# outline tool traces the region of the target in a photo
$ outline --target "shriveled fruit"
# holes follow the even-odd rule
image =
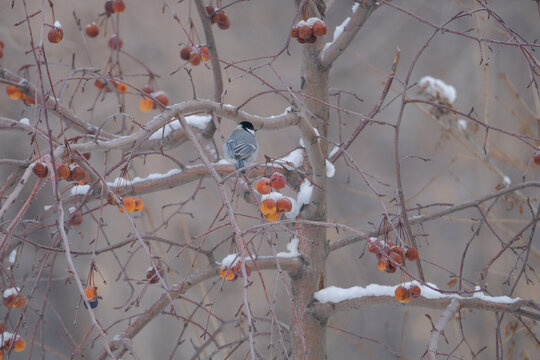
[[[412,298],[418,298],[421,292],[421,288],[417,285],[414,284],[409,287],[409,292]]]
[[[284,176],[280,173],[274,172],[276,173],[273,173],[270,179],[271,184],[274,189],[279,190],[285,187],[286,183],[286,180]]]
[[[134,197],[125,197],[121,200],[123,200],[123,205],[127,212],[133,212],[136,206],[135,200]]]
[[[269,178],[263,177],[258,181],[256,185],[256,189],[259,194],[266,194],[270,193],[272,188],[271,183]]]
[[[105,88],[106,84],[106,82],[105,81],[101,79],[96,79],[98,80],[95,80],[94,84],[96,88],[100,89],[100,90]]]
[[[97,37],[99,33],[99,28],[95,22],[91,22],[93,23],[88,24],[85,29],[85,32],[88,37],[93,38]]]
[[[8,85],[6,88],[6,92],[9,98],[13,100],[18,100],[23,98],[24,96],[23,92],[16,87],[11,85]]]
[[[141,112],[147,112],[151,111],[154,107],[154,103],[153,100],[147,97],[145,97],[140,100],[139,105]]]
[[[155,99],[161,104],[164,106],[167,106],[169,102],[169,99],[167,94],[163,91],[159,91],[152,94]]]
[[[410,294],[408,289],[401,285],[399,285],[398,287],[397,285],[395,292],[395,296],[397,300],[403,303],[407,303],[410,302]]]
[[[540,150],[537,150],[534,155],[534,162],[535,164],[540,166]]]
[[[142,210],[144,205],[142,200],[139,197],[135,196],[134,198],[135,204],[134,212],[140,211]]]
[[[402,256],[395,252],[391,252],[390,255],[391,260],[393,260],[397,265],[401,265],[403,261],[403,260]],[[391,265],[395,266],[394,264]]]
[[[314,36],[318,37],[323,36],[326,34],[327,30],[326,25],[321,21],[315,21],[312,26],[312,32]]]
[[[111,48],[113,50],[119,50],[121,49],[123,45],[123,41],[122,40],[117,34],[113,34],[110,38],[108,44],[110,49]]]
[[[48,34],[48,38],[49,42],[54,43],[59,43],[63,38],[64,33],[62,28],[59,22],[55,22],[55,25],[49,30]]]
[[[225,21],[217,23],[219,28],[222,30],[225,30],[229,28],[231,24],[229,19],[227,18]]]
[[[142,92],[144,92],[146,94],[150,94],[154,92],[154,88],[150,85],[148,84],[142,88]]]
[[[113,0],[112,3],[112,7],[115,13],[116,12],[122,12],[125,10],[125,6],[126,6],[123,0]]]
[[[403,259],[404,253],[404,251],[402,247],[397,246],[393,246],[390,250],[390,252],[396,253],[400,255]]]
[[[158,263],[154,266],[150,266],[147,270],[146,275],[146,279],[152,284],[159,282],[160,277],[163,277],[164,273],[164,269],[160,261],[158,261]],[[156,270],[156,265],[157,267],[158,270]]]
[[[108,16],[114,13],[113,2],[112,0],[107,0],[104,6],[105,10]]]
[[[377,253],[381,251],[381,245],[379,241],[377,240],[369,240],[368,245],[368,251],[371,253]]]
[[[292,209],[292,203],[290,199],[286,198],[281,198],[283,199],[279,199],[276,203],[278,212],[290,212]]]
[[[277,212],[277,205],[275,201],[270,198],[266,198],[268,199],[263,200],[260,205],[260,210],[263,215],[271,215]]]
[[[83,168],[79,166],[75,166],[71,171],[71,179],[76,182],[84,181],[86,179],[87,175],[87,171]]]
[[[69,224],[73,226],[78,226],[82,224],[83,218],[82,212],[78,211],[73,213],[72,213],[69,218]]]
[[[377,266],[380,271],[385,271],[387,269],[388,265],[389,264],[387,259],[385,257],[381,257],[378,262],[378,264]]]
[[[232,281],[236,279],[236,276],[233,270],[234,269],[230,269],[227,267],[222,267],[220,270],[220,277],[228,281]]]
[[[414,247],[410,247],[406,249],[405,257],[410,261],[414,261],[418,259],[418,250]]]
[[[40,178],[45,178],[48,174],[48,169],[46,165],[40,162],[34,164],[33,169],[34,174]]]

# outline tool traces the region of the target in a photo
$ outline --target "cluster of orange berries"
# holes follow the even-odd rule
[[[207,61],[209,57],[209,52],[207,46],[187,46],[181,49],[180,56],[183,60],[189,61],[191,65],[196,66],[200,64],[202,60]]]
[[[118,81],[117,81],[110,79],[109,80],[97,79],[94,83],[95,87],[106,92],[112,92],[111,88],[117,89],[116,90],[120,93],[126,93],[128,89],[128,87],[125,83]]]
[[[156,104],[153,99],[149,97],[150,96],[154,98],[157,102],[166,107],[169,102],[169,97],[165,91],[154,91],[153,87],[147,84],[142,90],[145,94],[149,95],[142,98],[139,104],[139,107],[142,112],[148,112],[156,108]]]
[[[417,285],[413,284],[411,284],[408,288],[402,285],[397,286],[394,294],[395,294],[396,299],[402,303],[408,303],[412,300],[410,299],[418,298],[421,292],[421,288]]]
[[[242,263],[241,261],[237,261],[234,265],[230,267],[228,266],[222,266],[220,269],[220,277],[226,280],[227,281],[233,281],[237,279],[238,277],[242,277]],[[251,273],[251,271],[250,267],[246,264],[245,267],[247,276],[249,277]]]
[[[22,92],[21,90],[14,86],[10,85],[9,84],[6,88],[6,92],[8,96],[11,100],[20,100],[24,101],[27,105],[30,105],[35,104],[35,100],[31,97]]]
[[[378,269],[385,272],[390,273],[396,272],[397,268],[404,263],[404,258],[410,261],[414,261],[418,259],[418,250],[414,247],[406,247],[394,246],[393,241],[383,242],[376,239],[370,239],[368,245],[368,252],[376,254],[378,261]]]
[[[307,43],[314,43],[318,37],[324,36],[327,32],[327,28],[324,22],[320,19],[316,17],[313,17],[306,20],[302,20],[297,23],[291,30],[291,37],[296,38],[298,42],[302,44]]]
[[[11,288],[7,289],[3,292],[2,303],[3,305],[7,307],[14,308],[21,308],[25,306],[26,304],[26,299],[20,292],[20,288],[16,287]]]
[[[26,347],[26,343],[24,339],[19,335],[14,334],[10,332],[6,331],[4,322],[0,322],[0,338],[1,342],[0,347],[0,360],[2,359],[4,355],[3,351],[10,351],[10,347],[14,352],[22,352]]]
[[[292,210],[292,203],[290,199],[282,196],[280,193],[272,193],[277,195],[275,196],[267,197],[263,199],[259,207],[261,212],[268,221],[276,221],[281,218],[281,214],[289,212]],[[272,189],[280,190],[286,186],[286,178],[280,173],[276,172],[269,178],[263,177],[256,183],[256,191],[262,195],[266,195],[271,193]]]
[[[4,53],[4,43],[1,39],[0,41],[0,60],[3,57]]]
[[[217,23],[218,27],[222,30],[225,30],[229,28],[231,24],[229,19],[224,10],[215,9],[212,5],[208,5],[207,7],[206,5],[206,11],[211,20],[211,24]]]
[[[137,212],[142,210],[144,206],[143,201],[137,196],[126,196],[121,198],[122,203],[127,212]],[[117,206],[118,210],[122,213],[124,212],[123,208],[118,204],[114,196],[109,192],[107,199],[107,203],[110,205]]]

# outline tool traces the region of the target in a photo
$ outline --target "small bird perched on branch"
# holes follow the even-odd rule
[[[239,123],[223,146],[225,158],[231,161],[235,161],[236,169],[243,169],[249,163],[253,162],[257,156],[258,146],[255,134],[256,130],[251,122],[243,121]]]

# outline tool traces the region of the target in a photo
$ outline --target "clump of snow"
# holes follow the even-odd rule
[[[337,26],[334,32],[333,36],[333,40],[330,42],[326,43],[323,49],[324,52],[331,44],[337,40],[344,30],[344,29],[349,22],[350,21],[350,17],[347,17],[343,22],[341,25]]]
[[[60,22],[56,20],[54,23],[53,27],[54,25],[54,27],[59,29],[63,27],[62,26]]]
[[[274,200],[275,201],[277,201],[285,197],[279,192],[276,192],[274,191],[267,194],[262,195],[261,200],[262,201],[268,198],[270,198]]]
[[[453,104],[456,99],[456,91],[454,87],[443,82],[442,80],[434,78],[430,76],[425,76],[421,78],[418,84],[420,87],[422,92],[424,92],[430,97],[434,99],[438,99],[448,104]]]
[[[45,205],[44,208],[45,212],[46,211],[52,208],[54,206],[50,205]]]
[[[277,257],[286,258],[292,258],[299,257],[300,255],[298,248],[299,239],[295,237],[287,244],[287,252],[280,252],[276,255]]]
[[[314,294],[315,299],[322,303],[328,303],[326,302],[337,303],[343,301],[369,296],[394,296],[395,290],[398,285],[394,286],[388,286],[375,284],[371,284],[365,287],[356,286],[349,288],[341,288],[333,286],[328,287],[319,291]],[[465,297],[455,294],[444,294],[437,291],[438,287],[431,283],[425,283],[429,286],[422,285],[415,281],[402,284],[402,286],[408,287],[413,284],[419,286],[421,290],[420,296],[430,299],[453,298],[463,300],[470,299],[470,297]],[[495,297],[486,295],[477,287],[473,297],[486,301],[497,303],[511,304],[521,299],[519,298],[512,298],[505,296],[497,296]]]
[[[13,249],[10,253],[8,260],[10,264],[14,264],[16,260],[17,254],[17,249]]]
[[[509,176],[504,176],[503,181],[504,185],[507,187],[511,185],[511,180]]]
[[[463,131],[465,131],[467,128],[468,122],[464,119],[459,119],[458,122],[458,128],[459,128]]]
[[[21,120],[20,118],[20,123],[24,124],[25,125],[30,125],[30,120],[27,118],[22,118]]]
[[[232,162],[226,159],[221,159],[214,164],[219,165],[228,165],[232,164]]]
[[[74,212],[76,209],[75,207],[69,207],[68,211],[70,214]]]
[[[238,254],[234,253],[228,255],[222,259],[221,264],[222,267],[227,267],[229,268],[233,266],[239,261],[240,257]]]
[[[312,27],[315,22],[319,21],[323,22],[322,21],[320,18],[316,17],[312,17],[306,20],[301,20],[297,23],[295,27],[298,27],[306,25],[310,27]]]
[[[291,211],[284,214],[286,218],[291,219],[295,219],[299,213],[303,205],[307,205],[311,200],[312,193],[313,191],[313,187],[309,181],[306,178],[300,186],[300,189],[297,195],[297,199],[288,198],[292,201],[292,207]]]
[[[339,150],[339,147],[336,146],[330,151],[329,156],[330,157],[331,157],[336,154]]]
[[[176,119],[167,124],[163,127],[154,132],[148,139],[160,139],[167,136],[174,131],[182,128],[180,121]],[[191,126],[195,127],[199,129],[204,130],[208,123],[212,119],[211,115],[191,115],[185,117],[186,122]]]
[[[287,169],[290,170],[294,170],[294,168],[298,168],[302,165],[303,161],[303,150],[301,149],[295,149],[286,156],[277,160],[280,164],[284,162],[283,166]],[[294,166],[292,167],[286,163],[290,163]]]
[[[303,139],[301,138],[300,137],[299,142],[300,147],[305,148],[305,144]]]
[[[117,177],[111,182],[107,182],[108,186],[112,187],[131,186],[137,183],[151,180],[155,180],[163,178],[177,174],[183,171],[180,169],[172,169],[165,173],[152,173],[145,177],[136,177],[132,180],[127,179],[122,177]]]
[[[90,190],[91,186],[89,185],[75,185],[71,190],[71,196],[80,195],[86,195]]]
[[[17,295],[20,293],[21,289],[18,287],[11,287],[13,288],[9,288],[5,290],[4,290],[3,294],[3,298],[8,298],[13,295]]]
[[[326,174],[328,178],[332,178],[334,176],[335,172],[335,167],[327,158],[326,160]]]
[[[353,14],[354,13],[354,11],[355,13],[358,8],[360,4],[357,2],[355,2],[352,7]]]
[[[0,334],[0,347],[3,349],[7,349],[13,341],[13,338],[16,342],[17,341],[23,338],[17,334],[17,335],[7,331],[5,331]]]

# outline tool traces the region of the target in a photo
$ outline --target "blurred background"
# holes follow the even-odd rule
[[[402,81],[410,71],[410,86],[428,74],[456,88],[455,109],[511,134],[528,136],[527,141],[538,147],[540,104],[529,65],[519,47],[482,43],[448,32],[437,34],[412,68],[413,61],[435,29],[425,21],[440,26],[459,13],[482,7],[475,1],[412,1],[394,3],[424,21],[385,5],[377,9],[332,68],[330,78],[332,104],[351,113],[332,111],[328,138],[340,144],[364,118],[355,114],[368,114],[380,97],[397,48],[402,51],[395,81],[376,120],[395,124],[401,104]],[[157,114],[139,111],[140,95],[131,89],[124,95],[100,92],[91,81],[78,81],[88,73],[71,73],[73,68],[97,69],[103,75],[110,70],[110,58],[121,63],[112,73],[140,90],[149,81],[144,65],[159,76],[152,85],[157,89],[166,91],[172,104],[194,98],[192,81],[198,98],[213,98],[212,72],[205,64],[193,67],[180,58],[179,51],[189,40],[173,13],[192,38],[203,44],[204,34],[193,2],[126,1],[125,11],[106,20],[103,1],[54,1],[54,18],[62,23],[64,38],[58,45],[47,42],[48,25],[53,23],[51,9],[45,2],[27,0],[28,14],[43,10],[29,20],[34,44],[44,43],[51,79],[57,92],[64,87],[62,102],[83,119],[110,132],[133,131]],[[514,136],[495,131],[486,132],[469,120],[466,130],[458,128],[455,115],[435,112],[428,104],[407,104],[401,128],[400,150],[404,193],[410,208],[432,204],[457,204],[476,199],[505,187],[504,175],[514,183],[540,179],[540,167],[531,162],[535,149]],[[63,253],[49,253],[15,237],[9,240],[18,244],[18,255],[14,266],[4,259],[3,286],[9,288],[11,279],[26,292],[37,286],[22,317],[19,334],[27,340],[27,350],[11,357],[37,359],[94,358],[104,346],[82,305],[79,291],[70,277]],[[270,88],[255,77],[225,64],[233,63],[253,72],[274,88],[300,90],[302,46],[288,36],[297,12],[294,0],[236,2],[225,10],[232,24],[226,31],[213,26],[226,88],[222,102],[237,105]],[[529,207],[538,208],[538,191],[530,188],[486,204],[490,228],[484,225],[475,237],[481,215],[474,209],[454,213],[415,227],[427,280],[442,288],[457,289],[453,280],[460,273],[461,261],[465,290],[480,282],[481,269],[502,248],[497,236],[507,243],[532,219]],[[138,359],[245,358],[249,347],[232,342],[246,335],[238,325],[243,293],[242,281],[224,282],[217,278],[192,287],[175,305],[175,312],[191,321],[165,314],[153,320],[131,343]],[[327,190],[329,222],[342,223],[364,233],[378,228],[382,220],[382,201],[392,214],[397,214],[393,127],[372,123],[361,134],[348,151],[382,197],[378,197],[342,156]],[[397,303],[337,314],[328,323],[350,333],[328,328],[328,359],[418,359],[424,355],[432,326],[426,314],[435,322],[441,311],[401,305]],[[229,226],[198,237],[223,220],[216,186],[209,179],[142,196],[144,211],[132,214],[140,233],[213,251],[217,261],[233,251]],[[102,300],[95,312],[110,341],[164,293],[159,283],[152,285],[144,281],[150,258],[137,242],[96,256],[96,264],[107,284],[96,273],[96,281]],[[484,311],[461,311],[461,322],[450,322],[438,350],[465,359],[493,359],[496,355],[496,325],[500,322],[503,351],[507,359],[534,359],[539,350],[537,341],[517,319]],[[280,342],[268,310],[272,306],[279,321],[291,325],[287,276],[268,271],[251,274],[248,296],[260,332],[270,332],[254,339],[262,358],[282,358]],[[528,252],[529,230],[512,250],[491,265],[487,281],[489,293],[538,300],[539,234],[534,235]],[[327,262],[327,285],[346,287],[374,284],[395,285],[408,277],[378,271],[376,258],[365,251],[364,241],[333,252]],[[0,39],[6,44],[0,65],[36,83],[35,65],[22,1],[0,1]],[[133,232],[126,217],[110,206],[103,209],[104,228],[98,232],[99,210],[85,216],[82,226],[70,228],[71,250],[91,251],[97,238],[97,249],[126,240]],[[489,7],[525,42],[533,43],[540,32],[538,4],[531,0],[489,1]],[[55,234],[55,214],[44,214],[44,206],[55,204],[50,184],[44,185],[16,232],[19,237],[49,247]],[[208,260],[197,252],[153,241],[151,251],[170,267],[165,278],[169,286],[208,266]],[[513,42],[501,24],[482,11],[451,22],[448,28],[474,37]],[[0,158],[26,160],[49,149],[41,139],[33,146],[27,132],[2,130],[0,134]],[[279,158],[298,146],[300,135],[296,129],[258,132],[260,162],[266,155]],[[130,178],[168,172],[179,164],[157,153],[134,159],[129,165]],[[246,103],[242,110],[262,116],[282,114],[291,103],[278,95],[265,92]],[[0,95],[0,117],[18,120],[27,117],[33,126],[44,114],[38,109]],[[251,247],[258,255],[272,255],[271,243],[284,252],[291,233],[277,226],[274,233],[254,234]],[[328,42],[335,28],[351,15],[352,0],[327,1]],[[241,225],[246,228],[262,222],[255,207],[235,199]],[[186,166],[199,163],[192,146],[187,143],[166,153]],[[92,154],[91,164],[101,172],[122,159],[120,151]],[[4,227],[13,218],[35,183],[34,177],[2,221]],[[83,282],[90,268],[91,256],[81,255],[73,259]],[[218,149],[235,124],[225,118],[215,137]],[[111,33],[120,34],[126,54],[111,51],[107,45]],[[213,344],[196,353],[205,340],[203,329],[214,335],[217,344],[233,343],[221,350]],[[20,310],[0,311],[10,329],[16,328]],[[100,34],[93,39],[84,36],[84,26],[94,20],[100,27]],[[13,165],[0,165],[0,185],[16,170]],[[58,116],[48,112],[55,135],[60,131]],[[328,230],[331,242],[352,235]],[[409,98],[427,99],[414,87],[407,92]],[[526,255],[527,273],[514,285]],[[213,317],[192,303],[202,303],[217,316]],[[539,334],[539,326],[526,320],[530,332]],[[436,212],[440,207],[419,210],[418,215]],[[98,207],[96,200],[84,206],[85,211]],[[66,198],[72,185],[60,184]],[[268,59],[287,47],[269,66]],[[121,174],[116,170],[106,179],[112,181]],[[226,326],[220,320],[235,320]],[[78,133],[68,129],[69,137]]]

